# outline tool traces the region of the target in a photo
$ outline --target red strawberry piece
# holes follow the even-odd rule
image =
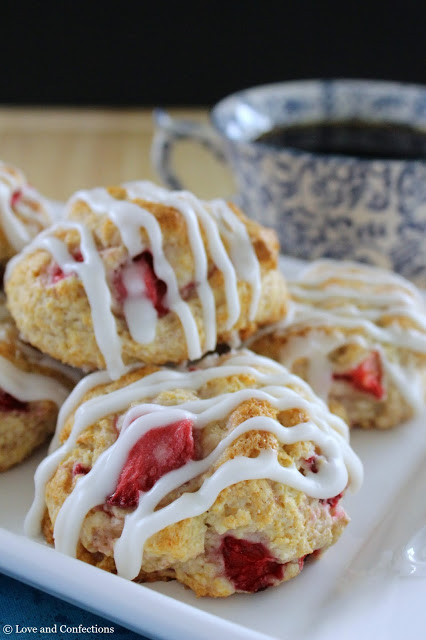
[[[312,473],[318,473],[317,458],[317,456],[312,456],[307,459],[303,460],[305,464]]]
[[[116,299],[121,306],[127,297],[127,291],[122,278],[122,271],[115,271],[113,278],[113,287]]]
[[[152,429],[143,435],[132,448],[122,471],[115,491],[107,500],[108,505],[123,507],[137,507],[139,500],[139,491],[145,492],[152,488],[157,481],[167,473],[181,467],[194,457],[194,442],[192,428],[192,423],[188,418],[167,426]]]
[[[10,203],[12,208],[14,208],[22,197],[22,190],[18,189],[20,190],[17,190],[12,194]]]
[[[182,299],[186,301],[187,300],[193,296],[196,292],[196,288],[197,286],[195,282],[191,282],[181,288],[180,293]]]
[[[382,368],[380,356],[377,351],[373,351],[355,368],[347,372],[333,374],[333,378],[337,380],[344,380],[351,384],[356,389],[372,395],[378,399],[382,399],[384,394],[384,389],[382,383]]]
[[[243,539],[238,539],[231,536],[226,536],[223,540],[221,546],[221,552],[223,557],[225,568],[225,573],[227,577],[234,585],[237,590],[248,592],[256,592],[267,588],[283,578],[285,565],[279,562],[271,556],[267,548],[261,543],[256,543]]]
[[[166,283],[158,278],[154,272],[152,255],[148,252],[144,252],[138,260],[138,264],[144,264],[144,278],[147,294],[158,314],[160,318],[168,313],[168,309],[163,304],[164,297],[167,291],[167,287]]]
[[[23,402],[1,389],[0,390],[0,412],[15,411],[27,411],[30,405],[26,402]]]
[[[55,284],[60,281],[67,277],[63,271],[57,263],[53,263],[49,269],[49,284]],[[76,262],[84,262],[84,258],[80,250],[76,250],[76,251],[72,253],[72,256]],[[72,275],[70,273],[66,275]]]
[[[50,267],[49,272],[49,280],[51,284],[55,284],[65,278],[65,274],[64,273],[57,263],[55,263]]]
[[[80,475],[86,475],[89,471],[91,469],[89,469],[80,463],[75,463],[72,471],[73,476]]]
[[[170,311],[164,304],[164,298],[167,292],[167,287],[166,283],[158,278],[154,270],[153,263],[153,256],[149,251],[145,251],[141,255],[134,258],[132,263],[138,267],[139,275],[145,286],[145,294],[151,301],[159,316],[162,317]],[[123,281],[123,271],[121,270],[115,274],[113,281],[117,300],[122,304],[129,294]]]
[[[339,502],[343,495],[343,493],[341,493],[336,496],[328,499],[321,499],[318,501],[322,504],[326,504],[330,506],[330,509],[335,509],[335,508]]]
[[[299,558],[299,564],[300,570],[302,570],[305,563],[306,562],[312,559],[314,559],[321,555],[322,551],[322,549],[316,549],[316,550]]]
[[[73,257],[75,261],[80,262],[84,262],[84,258],[80,250],[76,250],[76,251],[72,253],[72,257]]]

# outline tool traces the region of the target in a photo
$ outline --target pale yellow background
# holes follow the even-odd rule
[[[0,159],[21,168],[27,176],[31,184],[48,197],[65,200],[77,189],[116,184],[127,180],[148,179],[160,182],[151,165],[150,151],[154,127],[151,110],[105,110],[0,108]],[[221,165],[204,149],[192,143],[182,142],[176,150],[175,165],[177,173],[182,176],[185,186],[204,198],[230,195],[236,190],[229,170]],[[208,121],[207,110],[170,110],[173,116]]]

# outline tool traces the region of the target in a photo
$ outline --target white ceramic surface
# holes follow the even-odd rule
[[[0,570],[8,574],[150,637],[167,640],[210,640],[219,636],[231,640],[293,639],[304,640],[394,640],[423,637],[426,621],[426,414],[390,432],[353,432],[352,444],[365,465],[365,482],[359,493],[345,497],[345,504],[353,520],[339,542],[320,561],[309,563],[296,579],[255,595],[237,595],[227,599],[196,599],[193,593],[174,582],[137,585],[60,554],[41,542],[22,537],[22,521],[32,499],[34,471],[44,452],[40,452],[25,464],[0,475]]]

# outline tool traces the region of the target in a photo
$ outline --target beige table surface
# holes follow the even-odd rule
[[[56,199],[66,199],[77,189],[116,184],[127,180],[148,179],[160,182],[150,163],[150,150],[154,128],[151,109],[136,110],[62,109],[39,108],[35,109],[2,107],[0,111],[0,159],[21,168],[27,176],[30,183],[46,196]],[[175,152],[175,169],[181,175],[186,187],[205,198],[228,195],[236,191],[229,170],[221,165],[202,148],[190,142],[181,142]],[[173,116],[208,121],[207,110],[175,110],[169,110]]]

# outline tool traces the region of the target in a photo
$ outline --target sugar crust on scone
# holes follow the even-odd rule
[[[426,311],[424,301],[419,292],[413,285],[401,277],[386,271],[360,264],[323,260],[312,264],[299,277],[288,284],[292,299],[287,319],[266,330],[248,343],[254,351],[277,360],[309,382],[313,388],[329,405],[332,410],[341,414],[352,426],[387,429],[395,426],[419,413],[426,404]]]
[[[287,297],[284,280],[278,269],[278,243],[275,233],[246,218],[236,207],[219,200],[206,203],[185,192],[170,192],[143,181],[116,188],[78,192],[68,206],[67,222],[44,233],[9,265],[6,282],[9,308],[23,336],[34,346],[68,364],[90,370],[107,368],[116,377],[122,374],[124,365],[139,362],[161,364],[196,359],[222,343],[234,345],[268,323],[275,322],[285,315]]]
[[[337,540],[349,520],[339,500],[349,481],[356,485],[362,477],[361,465],[347,443],[347,426],[329,411],[304,382],[269,359],[244,351],[208,358],[187,370],[160,369],[151,365],[133,370],[115,382],[109,382],[102,371],[86,378],[68,399],[68,417],[63,413],[58,436],[64,444],[43,462],[37,474],[37,496],[26,523],[27,534],[36,534],[42,518],[44,536],[60,550],[99,567],[137,581],[175,578],[193,589],[198,596],[226,596],[238,591],[253,592],[292,578],[302,570],[306,556],[320,554]],[[152,456],[162,450],[153,468],[164,466],[155,477],[134,475],[133,456]],[[144,438],[154,439],[164,425],[169,435],[143,454]],[[180,463],[169,449],[179,447]],[[135,481],[149,493],[135,491]],[[158,496],[149,508],[150,495]]]

